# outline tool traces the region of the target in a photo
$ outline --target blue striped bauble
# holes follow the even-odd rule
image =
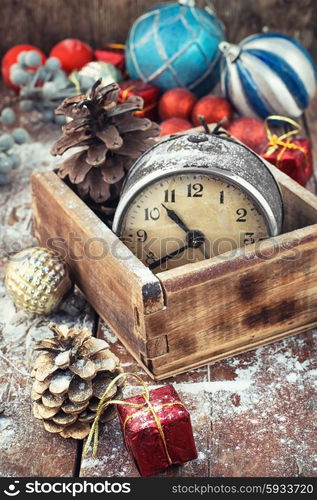
[[[197,8],[192,0],[164,4],[156,6],[137,19],[133,25],[128,37],[126,49],[126,60],[128,72],[133,79],[138,79],[158,85],[164,90],[179,87],[184,87],[201,96],[209,92],[220,79],[220,52],[218,47],[219,43],[224,40],[224,31],[222,25],[212,13],[204,9]]]
[[[252,35],[242,41],[239,46],[224,42],[220,43],[220,49],[223,53],[224,57],[221,70],[221,79],[223,92],[240,114],[247,116],[255,116],[263,119],[272,114],[294,117],[300,116],[314,95],[316,88],[316,67],[309,53],[300,43],[285,35],[269,33]]]

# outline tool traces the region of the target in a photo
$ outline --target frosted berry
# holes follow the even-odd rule
[[[26,111],[32,111],[34,108],[33,102],[30,100],[26,100],[28,99],[20,101],[20,106],[21,110]]]
[[[26,71],[22,69],[15,68],[14,67],[10,73],[10,78],[13,83],[18,86],[25,85],[30,82],[30,74]]]
[[[0,173],[0,185],[4,185],[8,184],[11,180],[11,175],[10,173],[4,174]]]
[[[38,68],[37,71],[38,80],[40,81],[44,81],[46,80],[48,75],[48,71],[46,67],[44,66],[42,66]]]
[[[30,45],[23,44],[21,45],[17,45],[8,50],[4,56],[1,62],[1,69],[2,75],[5,85],[17,91],[20,89],[11,81],[10,74],[12,66],[16,64],[18,56],[22,52],[26,52],[31,50],[36,51],[40,54],[42,63],[46,60],[45,54],[34,46]]]
[[[13,160],[8,156],[2,153],[0,157],[0,173],[2,174],[6,174],[10,172],[12,170],[13,166]]]
[[[14,170],[17,169],[20,165],[21,164],[21,160],[19,156],[15,153],[10,153],[6,156],[8,156],[12,163],[12,167],[10,167]]]
[[[7,133],[5,133],[0,136],[0,151],[6,151],[10,149],[11,149],[14,144],[14,141],[11,135]]]
[[[16,144],[22,144],[26,142],[28,140],[29,136],[26,130],[22,128],[17,128],[13,130],[12,135],[14,140]]]
[[[35,67],[40,65],[41,63],[41,57],[39,53],[35,51],[31,50],[31,51],[26,52],[24,59],[25,60],[25,64],[29,67]]]
[[[21,68],[21,67],[18,63],[14,63],[14,65],[13,63],[10,69],[10,72],[13,71],[22,69]]]
[[[26,61],[26,56],[28,52],[27,51],[23,51],[18,55],[17,60],[18,65],[23,66],[21,67],[26,66],[27,66]]]
[[[57,88],[54,82],[50,81],[49,82],[45,82],[42,89],[44,98],[49,100],[50,99],[54,98],[55,94],[56,94]]]
[[[1,122],[5,125],[11,125],[15,122],[16,118],[16,115],[13,109],[8,107],[4,108],[3,109],[0,116]]]
[[[54,116],[55,116],[53,111],[49,109],[44,109],[42,112],[42,120],[45,122],[49,122],[54,120]]]
[[[66,122],[66,117],[62,115],[55,115],[54,120],[56,124],[60,125],[64,125]]]
[[[59,58],[58,60],[56,57],[49,57],[46,61],[45,65],[47,69],[48,69],[53,72],[55,72],[60,69],[61,65],[60,64]]]

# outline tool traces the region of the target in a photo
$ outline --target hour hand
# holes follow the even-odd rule
[[[176,223],[181,229],[187,233],[191,230],[188,227],[181,219],[176,213],[176,212],[172,210],[167,207],[162,203],[162,207],[166,210],[168,217]]]

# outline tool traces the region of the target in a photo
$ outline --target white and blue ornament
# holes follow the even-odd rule
[[[238,45],[233,45],[223,41],[219,47],[224,56],[222,63],[221,75],[222,89],[227,98],[242,116],[253,116],[263,119],[270,115],[280,115],[298,118],[314,96],[316,88],[316,67],[309,53],[300,43],[289,37],[281,34],[268,33],[249,36]]]
[[[128,37],[126,48],[126,65],[131,78],[152,83],[159,86],[165,91],[172,88],[181,87],[187,88],[199,97],[211,91],[220,78],[220,53],[218,46],[225,36],[223,26],[211,10],[198,8],[193,0],[181,0],[178,2],[168,3],[156,6],[137,19],[133,25]]]
[[[102,84],[106,86],[114,82],[118,83],[123,80],[123,76],[120,70],[113,65],[109,63],[101,61],[94,61],[86,64],[77,74],[78,81],[80,85],[81,91],[86,91],[91,88],[98,79],[102,78]]]

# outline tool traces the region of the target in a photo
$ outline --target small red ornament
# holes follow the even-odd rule
[[[192,128],[192,124],[188,121],[180,118],[170,118],[160,123],[161,131],[160,136],[163,136],[173,134],[179,132],[185,131]]]
[[[189,413],[181,401],[177,393],[171,384],[152,390],[148,393],[131,397],[123,401],[123,405],[118,404],[117,409],[127,449],[131,452],[141,476],[149,476],[157,473],[167,468],[171,465],[178,465],[197,458],[197,453],[195,445]]]
[[[21,52],[26,51],[36,51],[41,57],[41,61],[43,65],[45,63],[46,57],[44,53],[36,47],[32,45],[26,44],[21,44],[13,47],[7,51],[2,60],[1,69],[3,79],[6,86],[18,92],[19,91],[19,87],[13,84],[10,79],[10,72],[11,66],[17,62],[18,57]]]
[[[184,119],[189,120],[195,103],[197,99],[193,93],[186,89],[182,88],[175,88],[167,91],[163,94],[160,100],[159,105],[159,114],[162,120],[165,120],[169,118],[180,118]]]
[[[199,118],[199,116],[203,116],[207,123],[218,123],[226,117],[228,122],[231,122],[233,110],[229,102],[224,98],[217,96],[206,96],[199,100],[195,105],[193,109],[192,115],[192,119],[193,123],[197,126],[201,125]]]
[[[71,73],[72,71],[79,70],[86,64],[94,60],[94,53],[91,47],[87,44],[77,39],[73,39],[69,38],[61,41],[53,47],[50,53],[50,57],[55,57],[59,59],[63,70],[67,73]]]
[[[257,118],[249,117],[243,117],[234,121],[228,128],[228,132],[234,137],[243,143],[254,151],[259,154],[263,152],[268,140],[267,138],[267,134],[264,123]]]

